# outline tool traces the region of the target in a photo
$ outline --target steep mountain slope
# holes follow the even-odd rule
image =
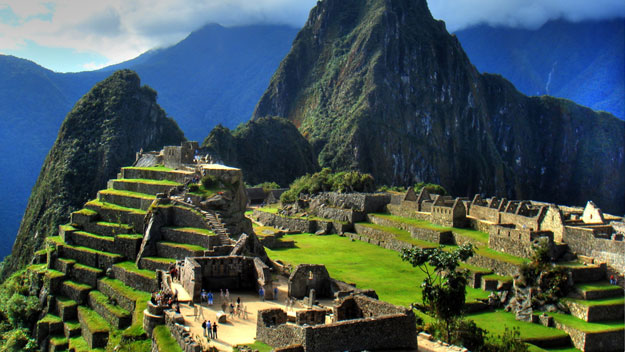
[[[130,70],[122,70],[98,84],[78,102],[67,116],[60,129],[57,140],[47,156],[29,200],[12,252],[3,268],[2,277],[24,266],[32,257],[33,252],[40,248],[46,236],[57,231],[58,225],[67,222],[70,212],[78,209],[100,189],[106,187],[106,181],[112,177],[121,166],[132,164],[139,149],[152,150],[160,149],[164,145],[178,145],[185,137],[173,120],[169,118],[156,102],[156,91],[146,86],[141,87],[138,75]]]
[[[201,140],[217,123],[232,128],[248,119],[280,61],[287,53],[298,30],[290,27],[265,25],[226,28],[216,25],[209,25],[189,35],[178,44],[168,48],[151,51],[133,60],[98,71],[65,74],[55,73],[26,60],[0,54],[0,146],[0,151],[5,158],[0,166],[0,192],[9,200],[0,204],[0,238],[6,239],[0,247],[0,259],[9,253],[31,190],[46,155],[53,143],[63,119],[75,102],[96,83],[104,79],[116,69],[131,68],[140,74],[144,82],[159,92],[158,103],[177,120],[190,139]]]
[[[241,125],[232,131],[220,125],[213,129],[202,145],[205,150],[226,164],[241,168],[246,182],[253,185],[268,181],[274,181],[284,187],[288,186],[296,177],[317,171],[319,167],[311,146],[290,121],[280,118],[260,118]]]
[[[606,21],[589,21],[578,23],[573,23],[562,20],[548,22],[537,30],[502,28],[495,28],[485,25],[455,32],[471,61],[480,71],[501,74],[508,79],[522,92],[529,95],[541,95],[546,94],[569,99],[597,110],[607,111],[621,118],[625,118],[625,18]]]
[[[606,210],[619,213],[625,210],[625,123],[608,113],[597,113],[568,101],[549,97],[527,98],[500,76],[481,75],[470,62],[456,38],[448,34],[443,23],[432,18],[425,0],[326,0],[317,4],[257,106],[253,117],[280,116],[293,121],[312,144],[321,165],[341,170],[354,169],[372,173],[380,183],[409,184],[419,181],[439,183],[453,194],[469,196],[481,192],[510,198],[543,200],[568,204],[582,204],[590,198]]]

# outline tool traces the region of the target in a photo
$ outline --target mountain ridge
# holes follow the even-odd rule
[[[457,38],[447,33],[444,23],[433,19],[424,1],[389,0],[345,1],[325,0],[312,10],[309,20],[297,36],[290,53],[283,61],[257,106],[253,117],[278,116],[290,119],[310,142],[318,156],[320,166],[341,170],[356,169],[373,174],[379,183],[406,185],[421,181],[440,183],[453,194],[471,196],[476,193],[486,193],[508,198],[544,200],[564,204],[582,204],[592,198],[607,211],[620,212],[625,211],[625,182],[617,176],[625,172],[624,147],[625,123],[610,114],[598,113],[565,100],[548,97],[525,97],[501,76],[480,74],[470,62]],[[602,152],[606,157],[594,158]]]

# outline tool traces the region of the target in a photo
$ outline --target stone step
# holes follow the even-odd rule
[[[218,243],[220,240],[212,230],[186,227],[162,227],[161,231],[164,241],[169,242],[183,243],[200,246],[205,248],[209,248]]]
[[[95,268],[78,263],[73,265],[73,266],[70,272],[69,277],[74,281],[86,284],[93,287],[97,286],[97,280],[104,275],[104,270],[97,268]]]
[[[86,203],[85,208],[98,212],[98,220],[101,221],[115,223],[123,223],[131,225],[133,228],[133,233],[143,233],[143,223],[146,211],[136,208],[123,207],[115,204],[103,202],[97,200],[93,200]]]
[[[78,306],[78,320],[81,326],[82,335],[90,349],[103,348],[108,344],[109,333],[111,329],[110,325],[106,321],[106,320],[95,311],[85,306]]]
[[[161,241],[156,243],[157,251],[157,256],[164,258],[173,258],[178,260],[182,260],[188,257],[196,257],[203,256],[206,249],[205,247],[181,243],[169,242]]]
[[[57,258],[54,263],[54,269],[64,273],[67,274],[71,272],[71,268],[77,263],[74,259],[62,258]]]
[[[124,167],[121,171],[122,179],[139,179],[162,180],[174,181],[182,184],[188,180],[192,179],[195,173],[191,171],[175,170],[153,167],[144,168]]]
[[[64,321],[64,335],[68,338],[76,337],[81,335],[81,328],[80,323],[76,320],[77,318],[77,314],[76,312],[76,317],[74,320],[70,321]]]
[[[563,302],[569,309],[571,314],[577,318],[589,322],[597,322],[606,321],[623,320],[624,316],[625,298],[622,297],[618,298],[612,298],[593,300],[581,300],[569,298],[563,300]]]
[[[170,258],[146,257],[142,257],[140,263],[141,268],[154,271],[159,270],[168,271],[171,264],[175,263],[177,259]]]
[[[139,234],[126,234],[122,235],[116,235],[115,240],[116,253],[122,255],[130,260],[136,260],[137,255],[140,249],[141,243],[142,243],[143,235]]]
[[[554,318],[555,327],[569,334],[575,348],[582,351],[593,352],[622,352],[625,341],[625,331],[622,318],[617,321],[597,323],[589,323],[567,314],[551,313],[546,313]]]
[[[499,291],[510,290],[512,286],[513,281],[512,277],[506,277],[493,274],[489,274],[491,275],[486,275],[481,277],[481,289],[487,291]]]
[[[154,195],[161,193],[166,193],[173,188],[181,185],[180,183],[169,181],[139,179],[117,179],[108,181],[108,188],[121,191],[126,191]]]
[[[39,343],[45,340],[48,336],[53,335],[61,335],[63,332],[63,324],[62,320],[58,316],[48,313],[41,319],[36,323],[35,328],[35,337]]]
[[[79,305],[87,303],[88,293],[94,288],[88,285],[68,280],[67,280],[62,283],[60,291],[61,294],[71,300],[75,301]]]
[[[108,296],[104,295],[103,293],[96,290],[89,292],[88,302],[90,307],[106,320],[110,325],[116,329],[124,329],[132,324],[132,318],[131,313],[117,305],[112,303]]]
[[[101,235],[83,231],[75,231],[70,235],[66,237],[66,243],[76,246],[91,248],[96,249],[101,251],[113,253],[115,250],[114,237],[106,236]]]
[[[128,224],[108,222],[96,221],[97,222],[92,222],[82,225],[82,229],[87,232],[98,234],[102,236],[109,236],[113,237],[120,234],[130,234],[134,233],[133,226]]]
[[[100,279],[98,282],[97,289],[108,297],[116,301],[119,306],[128,311],[134,311],[136,306],[136,302],[138,298],[139,292],[129,286],[125,285],[122,281],[106,277]]]
[[[368,214],[367,217],[370,222],[374,224],[398,229],[408,231],[412,237],[416,239],[439,244],[449,244],[453,243],[454,239],[451,231],[443,230],[429,229],[412,225],[408,222],[415,219],[410,219],[402,221],[382,215]],[[395,216],[398,219],[404,219],[403,217]]]
[[[571,272],[572,278],[575,284],[578,284],[591,282],[602,281],[606,280],[606,269],[605,265],[599,265],[579,263],[558,263],[558,266],[564,267],[566,269]]]
[[[44,273],[44,282],[50,293],[51,292],[56,292],[60,289],[62,282],[66,279],[67,275],[63,272],[52,269],[47,269]]]
[[[610,284],[606,281],[600,281],[595,283],[585,284],[578,284],[574,286],[574,295],[582,299],[587,300],[592,300],[615,297],[619,297],[624,295],[623,288],[619,286]]]
[[[114,277],[122,282],[126,285],[135,289],[146,292],[154,292],[160,289],[158,288],[156,277],[156,273],[154,271],[142,269],[138,269],[134,262],[124,262],[113,265],[113,269]]]
[[[90,209],[83,208],[83,209],[76,211],[71,213],[70,218],[70,223],[72,224],[81,226],[87,223],[95,221],[97,219],[98,215],[97,211]]]
[[[69,245],[70,244],[58,244],[57,249],[60,257],[74,260],[78,263],[88,266],[105,270],[114,264],[123,260],[123,256],[113,253],[101,251],[86,247]]]
[[[98,191],[97,199],[102,202],[110,203],[129,208],[135,208],[143,210],[147,210],[156,198],[154,195],[136,192],[116,190],[114,189],[107,189]]]
[[[48,351],[51,352],[55,352],[66,351],[69,347],[69,341],[67,337],[63,335],[53,335],[55,336],[50,336],[49,343],[49,347]]]
[[[63,296],[55,296],[56,309],[56,313],[62,320],[64,322],[75,320],[77,319],[77,308],[78,304],[76,301]]]

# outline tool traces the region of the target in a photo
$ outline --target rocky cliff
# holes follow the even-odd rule
[[[321,165],[339,170],[356,169],[373,174],[379,183],[407,185],[419,181],[440,183],[453,194],[469,196],[476,192],[521,199],[532,199],[580,205],[591,198],[605,210],[622,213],[625,207],[625,123],[608,113],[598,113],[565,100],[548,97],[526,97],[500,76],[481,75],[470,62],[457,39],[446,31],[445,24],[432,18],[425,0],[323,0],[313,9],[305,26],[296,37],[291,50],[274,75],[267,90],[257,105],[253,118],[274,115],[290,119],[311,143]]]
[[[31,260],[33,252],[40,248],[45,237],[56,232],[58,225],[68,221],[70,212],[78,209],[89,199],[95,197],[98,190],[106,187],[107,180],[113,177],[120,167],[132,164],[135,159],[135,153],[142,148],[146,150],[158,150],[164,145],[177,145],[185,138],[174,120],[168,117],[156,102],[156,91],[146,86],[141,87],[139,75],[127,69],[115,73],[95,86],[77,102],[62,124],[57,139],[45,160],[38,179],[32,191],[11,255],[7,258],[1,274],[3,278],[25,265]]]
[[[246,182],[251,185],[267,181],[274,181],[284,187],[288,186],[295,178],[304,174],[314,172],[319,168],[314,154],[310,145],[291,122],[281,118],[260,118],[241,125],[233,131],[221,126],[216,127],[205,140],[202,147],[211,154],[227,165],[241,168]]]

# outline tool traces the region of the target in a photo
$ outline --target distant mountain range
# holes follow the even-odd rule
[[[109,76],[117,68],[131,68],[139,74],[143,83],[158,90],[158,103],[177,121],[187,138],[200,141],[219,123],[231,129],[248,120],[274,72],[289,50],[298,30],[290,27],[266,25],[226,28],[216,25],[209,25],[191,34],[174,47],[149,51],[133,60],[97,71],[65,74],[55,73],[27,60],[0,55],[0,151],[4,161],[0,166],[0,192],[4,199],[0,207],[0,239],[0,258],[9,253],[30,193],[45,157],[53,143],[63,119],[76,103],[93,85]],[[598,109],[609,111],[623,118],[623,20],[574,24],[562,22],[549,23],[537,31],[530,31],[480,27],[456,33],[472,62],[482,72],[500,73],[517,85],[518,90],[530,95],[547,93],[569,98]],[[423,172],[409,167],[402,172],[416,174]],[[242,146],[246,143],[235,133],[235,141]],[[249,128],[264,128],[266,124],[256,124]],[[351,12],[343,14],[348,19]]]
[[[561,20],[549,22],[535,30],[494,27],[483,25],[455,32],[469,58],[479,71],[500,74],[513,83],[518,90],[528,95],[550,95],[569,99],[593,109],[607,111],[622,119],[625,118],[625,18],[606,21],[590,21],[573,23]]]
[[[63,74],[50,71],[30,61],[0,54],[0,153],[4,156],[0,167],[0,193],[4,198],[0,208],[0,238],[4,239],[0,245],[0,258],[9,254],[31,191],[46,155],[54,142],[64,117],[78,100],[95,84],[109,76],[115,69],[130,68],[139,74],[143,83],[158,90],[158,102],[178,123],[189,139],[202,141],[217,123],[232,128],[249,119],[258,100],[279,64],[290,48],[298,29],[284,26],[261,25],[227,28],[215,24],[205,26],[174,46],[148,52],[133,60],[97,71]]]

